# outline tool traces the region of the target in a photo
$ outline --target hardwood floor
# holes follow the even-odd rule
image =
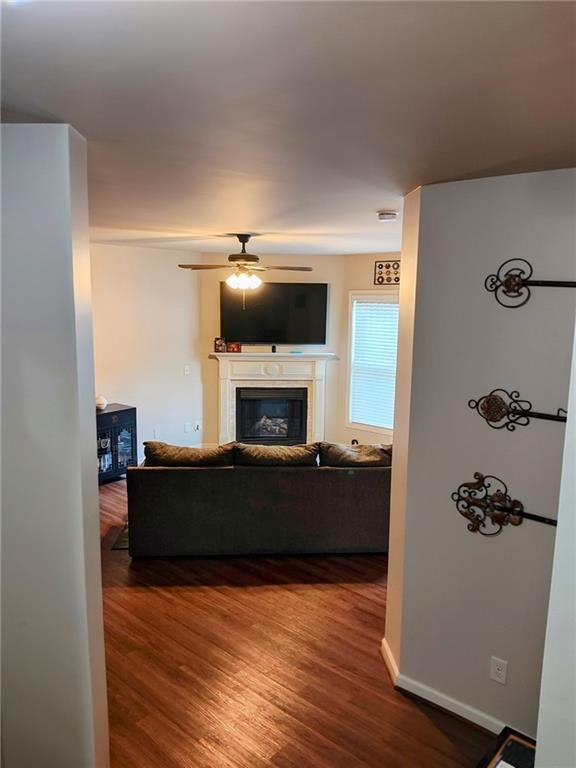
[[[473,768],[492,742],[489,736],[469,725],[394,691],[378,651],[384,628],[387,562],[384,556],[366,556],[144,560],[131,563],[127,552],[110,549],[126,515],[125,483],[115,483],[101,488],[104,594],[112,768],[428,768]]]
[[[109,550],[114,543],[118,535],[126,522],[127,518],[126,481],[117,481],[100,487],[99,507],[100,511],[100,533],[103,550]]]

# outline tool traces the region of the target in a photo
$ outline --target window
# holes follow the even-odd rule
[[[350,305],[350,345],[349,420],[350,425],[361,425],[380,431],[391,431],[393,427],[399,307],[397,291],[352,293]]]

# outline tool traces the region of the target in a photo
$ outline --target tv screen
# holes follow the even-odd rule
[[[246,291],[244,305],[242,291],[233,289],[221,282],[220,289],[221,336],[227,340],[250,344],[294,344],[305,345],[326,344],[327,284],[315,283],[264,283],[255,291]]]

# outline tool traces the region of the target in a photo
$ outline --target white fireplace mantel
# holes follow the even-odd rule
[[[222,444],[236,439],[236,388],[241,387],[261,387],[288,388],[301,387],[308,389],[307,418],[307,442],[323,441],[325,426],[325,407],[326,365],[329,361],[338,359],[334,353],[303,353],[299,354],[254,352],[256,353],[214,353],[209,356],[218,361],[219,371],[219,442]]]

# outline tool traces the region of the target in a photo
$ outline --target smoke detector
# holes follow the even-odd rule
[[[378,220],[383,222],[384,221],[395,221],[398,217],[398,211],[391,209],[383,209],[377,211]]]

